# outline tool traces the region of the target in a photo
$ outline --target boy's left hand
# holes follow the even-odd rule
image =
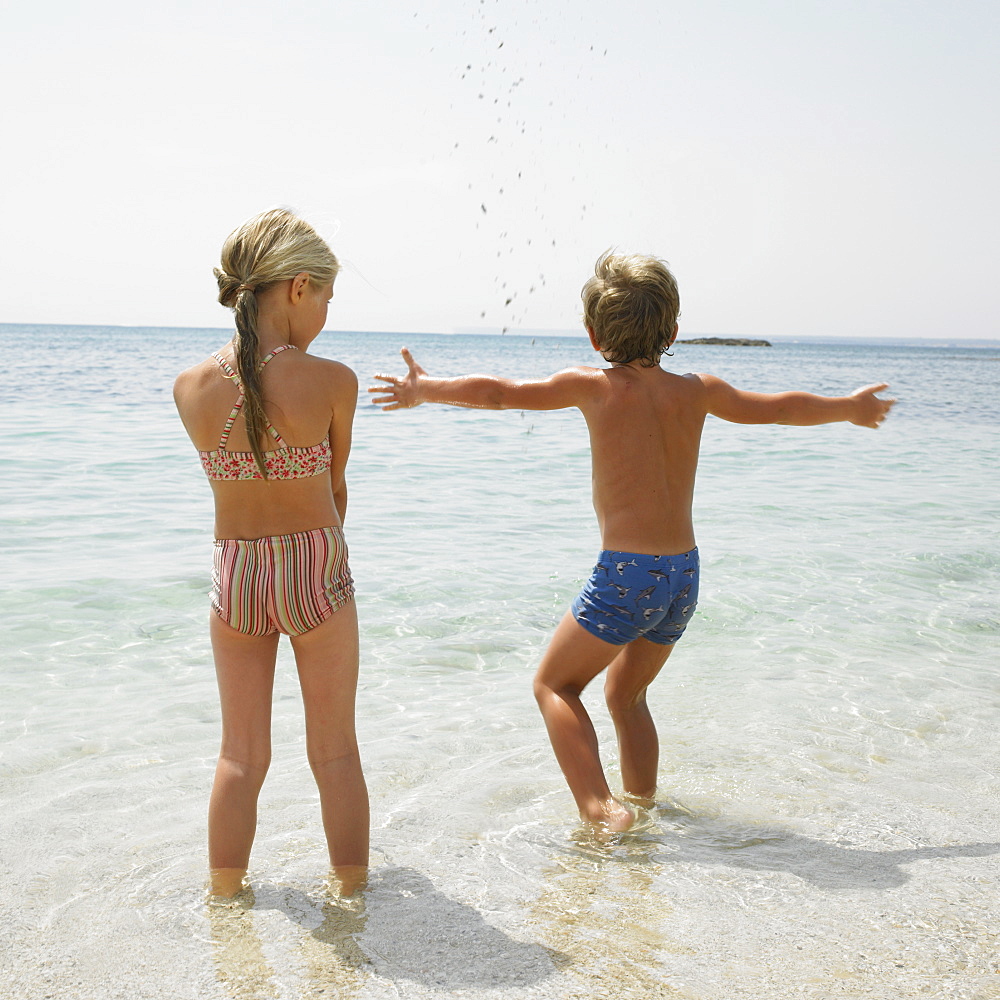
[[[372,400],[373,404],[387,411],[402,408],[409,408],[419,405],[423,400],[420,396],[420,379],[428,374],[414,360],[408,348],[403,347],[400,352],[408,367],[408,374],[402,378],[395,376],[377,373],[373,377],[389,384],[382,386],[370,386],[367,392],[383,394]]]

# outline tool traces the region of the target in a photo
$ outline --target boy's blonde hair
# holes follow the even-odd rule
[[[616,254],[609,250],[602,254],[595,266],[595,274],[583,285],[582,294],[585,326],[591,331],[603,357],[607,362],[622,364],[638,361],[644,367],[655,367],[672,342],[680,309],[679,293],[675,279],[663,261],[651,256]]]

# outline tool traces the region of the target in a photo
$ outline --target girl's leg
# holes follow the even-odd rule
[[[240,880],[247,867],[256,827],[258,795],[270,762],[271,703],[278,634],[260,637],[248,636],[233,629],[212,611],[210,618],[210,632],[218,682],[222,714],[222,741],[209,808],[209,863],[213,873],[213,888],[226,895],[238,890]]]
[[[613,798],[601,766],[595,729],[579,697],[585,687],[615,656],[618,647],[598,639],[578,624],[571,612],[567,612],[558,626],[538,668],[534,682],[535,696],[543,716],[556,757],[575,799],[582,818],[588,822],[605,824],[616,830],[626,829],[634,820],[633,814]]]
[[[623,786],[626,792],[637,798],[652,799],[656,789],[659,753],[658,735],[646,702],[646,690],[657,675],[674,647],[651,642],[643,638],[638,638],[622,648],[610,665],[605,684],[605,696],[618,738]]]
[[[359,660],[357,614],[353,599],[320,625],[291,639],[304,701],[308,758],[319,789],[323,821],[331,864],[346,896],[363,880],[368,863],[369,827],[369,802],[358,749],[355,726],[355,705]]]

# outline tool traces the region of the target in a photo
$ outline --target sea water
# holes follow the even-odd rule
[[[0,996],[15,998],[598,997],[778,1000],[789,997],[995,997],[1000,986],[1000,471],[1000,349],[782,344],[759,349],[678,345],[670,369],[713,372],[742,387],[840,394],[882,380],[901,401],[879,432],[843,424],[806,428],[737,426],[708,418],[694,510],[704,572],[696,618],[648,696],[661,735],[660,793],[635,832],[602,841],[580,827],[531,696],[531,676],[553,627],[591,569],[600,544],[590,503],[587,430],[579,412],[490,412],[429,406],[386,414],[363,391],[376,370],[403,371],[397,352],[404,341],[434,375],[482,371],[526,378],[597,360],[584,339],[323,333],[313,350],[354,367],[361,379],[346,524],[361,624],[360,743],[372,800],[372,883],[360,901],[342,905],[324,895],[325,849],[315,788],[305,759],[302,708],[287,642],[279,655],[274,708],[274,762],[263,792],[248,894],[233,907],[205,904],[205,812],[219,736],[219,712],[207,632],[212,513],[209,489],[170,402],[173,376],[226,342],[224,330],[6,326],[1,403],[3,605],[0,620]],[[597,681],[587,693],[612,785],[619,788],[612,731]]]

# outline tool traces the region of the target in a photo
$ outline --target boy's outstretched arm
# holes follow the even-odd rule
[[[567,369],[544,379],[521,381],[483,375],[472,375],[449,378],[436,378],[429,376],[404,346],[400,352],[408,368],[407,375],[400,377],[378,373],[373,377],[387,384],[368,387],[368,392],[381,394],[372,401],[384,410],[414,407],[425,402],[491,409],[527,409],[542,410],[564,408],[578,405],[590,384],[589,369]]]
[[[888,388],[888,383],[874,384],[860,388],[848,396],[830,397],[797,391],[777,393],[756,393],[737,389],[715,376],[700,374],[695,376],[706,388],[708,412],[725,420],[740,423],[772,423],[805,426],[841,421],[876,429],[885,419],[896,400],[879,398],[876,394]]]

